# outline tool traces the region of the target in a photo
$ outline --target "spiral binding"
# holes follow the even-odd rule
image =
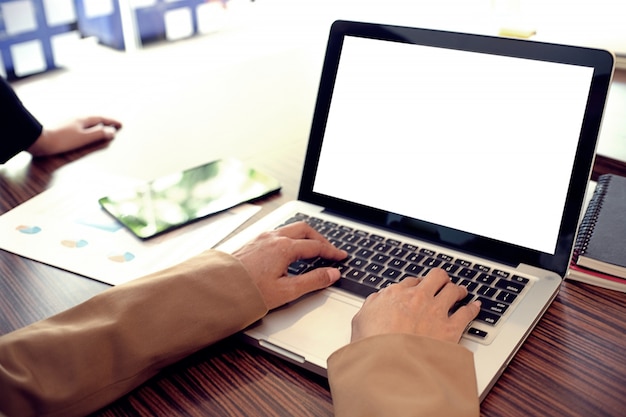
[[[574,247],[573,255],[572,259],[576,262],[579,256],[584,254],[587,248],[597,222],[599,214],[601,210],[611,177],[608,175],[603,175],[598,178],[597,186],[580,225]]]

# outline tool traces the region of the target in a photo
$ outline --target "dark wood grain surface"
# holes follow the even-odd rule
[[[482,404],[482,415],[489,416],[545,415],[624,416],[626,411],[626,294],[577,283],[565,282],[559,295],[491,392]],[[158,415],[215,416],[321,416],[332,415],[332,402],[326,380],[243,344],[235,336],[200,352],[173,366],[132,393],[96,414],[104,416]],[[0,332],[5,333],[66,309],[105,289],[107,285],[0,251]],[[31,161],[22,172],[0,172],[1,195],[0,212],[4,212],[42,191],[54,182],[54,171],[82,153],[76,153],[65,157]],[[294,196],[293,188],[297,182],[297,163],[283,167],[281,178],[289,171],[287,191],[265,202],[264,212]]]

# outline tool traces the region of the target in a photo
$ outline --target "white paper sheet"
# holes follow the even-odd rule
[[[111,179],[110,182],[73,184],[69,186],[55,186],[8,212],[0,216],[0,248],[19,255],[113,285],[117,285],[176,264],[215,245],[256,213],[261,207],[249,204],[241,205],[227,211],[146,241],[139,240],[100,208],[98,199],[114,188],[116,180]]]

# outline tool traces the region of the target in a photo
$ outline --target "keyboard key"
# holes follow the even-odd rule
[[[486,273],[480,273],[476,279],[477,282],[487,285],[491,285],[495,280],[495,277]]]
[[[316,225],[314,228],[321,234],[327,236],[328,236],[330,232],[332,229],[326,226],[322,225]]]
[[[348,264],[349,266],[360,269],[366,267],[364,266],[368,263],[366,261],[360,258],[353,258]]]
[[[420,254],[413,253],[413,254],[408,255],[406,259],[407,259],[408,262],[416,263],[416,264],[420,262],[421,260],[425,258],[425,256]]]
[[[385,264],[390,258],[388,255],[380,254],[375,254],[371,259],[372,262],[380,263],[381,264]]]
[[[498,291],[497,289],[490,287],[486,285],[482,285],[477,291],[477,294],[487,298],[492,298]]]
[[[510,304],[514,302],[514,301],[517,297],[517,295],[506,291],[500,291],[496,298],[497,300]]]
[[[467,331],[468,334],[479,338],[484,339],[488,336],[488,333],[482,330],[480,330],[474,327],[470,327]]]
[[[350,269],[349,271],[344,274],[342,274],[342,276],[348,279],[359,282],[366,276],[366,273],[362,271],[354,269]]]
[[[468,268],[471,266],[471,262],[461,259],[457,259],[456,258],[455,263],[463,267]]]
[[[382,289],[387,287],[397,282],[393,281],[387,280],[382,280],[384,281],[380,284],[379,289]]]
[[[438,253],[437,258],[445,262],[451,262],[453,259],[453,257],[445,254],[439,254]]]
[[[391,248],[390,246],[382,243],[377,243],[379,244],[374,245],[372,249],[376,252],[383,253],[384,253],[388,252]]]
[[[347,243],[338,247],[340,247],[340,249],[344,250],[349,253],[351,253],[355,252],[358,248],[359,247],[350,243]]]
[[[355,256],[364,259],[368,259],[375,253],[371,250],[361,248],[363,249],[359,249],[355,254]]]
[[[508,272],[496,269],[496,270],[493,271],[493,274],[501,278],[507,278],[511,275]]]
[[[365,239],[361,239],[358,243],[358,245],[365,248],[369,248],[373,246],[376,242],[373,240],[366,238]]]
[[[522,284],[526,284],[530,281],[528,279],[517,275],[514,275],[511,279],[512,281],[517,282]]]
[[[458,265],[456,265],[452,263],[447,263],[442,266],[442,268],[449,274],[453,274],[461,267]]]
[[[504,303],[480,297],[478,298],[481,302],[481,309],[497,314],[501,315],[505,313],[509,305]]]
[[[389,255],[395,258],[402,258],[408,253],[407,250],[399,248],[393,248],[389,253]]]
[[[381,274],[384,269],[384,266],[376,263],[370,263],[365,267],[365,271],[375,275]]]
[[[418,249],[418,247],[414,245],[406,243],[405,243],[401,246],[408,251],[412,252],[416,252]]]
[[[382,274],[383,277],[391,280],[396,281],[401,277],[402,273],[402,272],[396,269],[391,268],[387,268]]]
[[[411,276],[418,277],[424,269],[424,267],[416,264],[409,264],[404,270],[405,272]]]
[[[329,241],[329,242],[334,245],[332,246],[339,247],[342,245],[342,242],[336,239],[331,238]]]
[[[480,313],[478,315],[475,320],[481,321],[488,324],[493,325],[497,324],[501,317],[500,315],[489,312],[481,309]]]
[[[521,292],[525,286],[525,285],[518,282],[514,282],[502,279],[501,279],[496,282],[495,286],[498,288],[517,294],[521,293]]]
[[[343,237],[343,239],[344,241],[350,243],[357,243],[358,241],[362,239],[362,237],[355,234],[348,234]]]
[[[468,268],[464,268],[458,273],[459,277],[463,278],[470,279],[474,278],[478,273],[478,271]]]
[[[475,291],[479,284],[478,284],[475,282],[467,280],[462,280],[460,284],[459,285],[466,287],[468,291],[468,292],[472,293],[471,292]]]
[[[346,233],[337,229],[334,229],[325,235],[327,236],[325,237],[335,239],[339,239],[345,235]]]
[[[382,281],[382,278],[379,277],[374,275],[369,274],[364,278],[363,283],[373,287],[377,287]]]
[[[433,268],[437,267],[442,264],[442,261],[434,258],[430,258],[430,257],[423,261],[423,265],[428,267]]]
[[[335,261],[327,259],[322,258],[318,258],[312,262],[311,265],[312,268],[319,268],[331,266],[335,263]]]
[[[369,296],[369,295],[378,291],[376,287],[366,285],[347,279],[340,279],[333,284],[334,287],[343,289],[346,291],[365,297]]]
[[[392,259],[388,262],[388,266],[397,269],[402,269],[407,263],[407,262],[400,259]]]

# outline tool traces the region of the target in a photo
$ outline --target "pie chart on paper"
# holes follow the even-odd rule
[[[113,254],[108,256],[108,259],[114,262],[123,263],[132,261],[135,257],[132,253],[128,252],[124,252],[124,253],[117,254]]]
[[[78,240],[62,240],[61,243],[64,246],[70,248],[80,248],[85,247],[89,244],[86,240],[80,239]]]
[[[42,229],[41,228],[37,226],[32,226],[20,225],[16,227],[16,230],[24,234],[35,234],[40,233]]]

